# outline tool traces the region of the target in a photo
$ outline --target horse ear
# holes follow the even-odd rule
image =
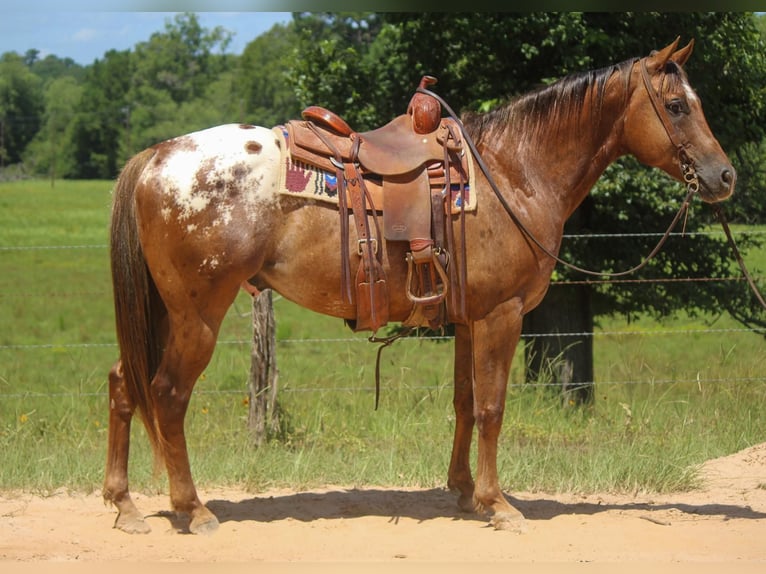
[[[694,45],[694,39],[691,39],[689,43],[683,48],[677,51],[672,55],[670,59],[674,62],[680,67],[683,67],[686,62],[692,53]]]
[[[653,51],[647,59],[646,65],[649,72],[653,74],[664,67],[666,63],[670,60],[674,53],[680,40],[680,36],[675,39],[675,41],[661,50],[657,51]]]

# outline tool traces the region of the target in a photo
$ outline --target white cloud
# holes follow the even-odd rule
[[[99,31],[95,29],[91,28],[81,28],[72,35],[72,39],[77,42],[87,42],[91,41],[99,36]]]

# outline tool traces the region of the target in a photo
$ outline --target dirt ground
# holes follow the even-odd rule
[[[443,489],[333,488],[303,492],[275,490],[254,495],[235,490],[212,490],[199,493],[222,523],[214,536],[186,535],[186,522],[168,512],[168,497],[139,495],[133,497],[153,528],[151,534],[131,536],[112,528],[116,512],[104,505],[98,493],[83,495],[58,493],[47,498],[24,493],[0,493],[0,560],[7,566],[21,563],[86,562],[291,563],[371,562],[405,564],[430,562],[585,563],[643,562],[662,563],[733,563],[740,566],[724,572],[740,572],[756,565],[766,573],[766,442],[728,457],[709,461],[703,468],[705,487],[694,492],[666,495],[559,495],[539,493],[512,493],[512,502],[527,516],[528,528],[523,535],[493,530],[485,519],[457,512],[455,496]],[[9,571],[0,562],[0,571]]]

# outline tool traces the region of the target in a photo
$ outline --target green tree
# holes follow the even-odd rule
[[[25,147],[32,140],[39,129],[44,108],[40,79],[30,71],[20,55],[10,52],[0,57],[0,167],[19,162]]]
[[[384,98],[391,96],[379,84],[379,68],[373,56],[372,46],[378,37],[382,26],[380,14],[366,12],[340,12],[336,13],[300,13],[294,15],[294,23],[298,40],[298,51],[291,70],[291,75],[301,107],[317,104],[341,113],[349,124],[359,130],[369,129],[380,123],[383,110],[378,110],[376,92]]]
[[[235,64],[235,57],[224,54],[231,40],[231,33],[219,26],[211,30],[201,26],[197,16],[192,13],[183,13],[166,22],[165,31],[152,34],[148,41],[137,44],[130,58],[129,78],[123,100],[123,126],[119,146],[119,159],[121,164],[139,150],[176,135],[230,121],[236,121],[236,99],[232,93],[233,79],[230,73]]]
[[[223,56],[231,41],[231,33],[219,26],[211,30],[202,27],[195,13],[183,13],[175,15],[173,19],[166,22],[164,32],[153,33],[149,40],[135,45],[133,83],[135,88],[151,87],[168,93],[174,102],[179,103],[189,101],[202,95],[209,82],[225,69],[226,63]],[[215,54],[215,50],[220,50],[220,54]]]
[[[74,121],[72,121],[76,114],[82,98],[82,88],[73,76],[62,76],[50,82],[45,91],[45,109],[42,126],[33,140],[24,151],[24,162],[31,173],[50,176],[52,181],[56,178],[65,178],[77,172],[74,150],[70,144],[73,134]]]
[[[292,23],[285,26],[278,24],[248,44],[239,60],[237,81],[234,85],[234,93],[239,100],[240,112],[240,121],[266,126],[273,126],[299,116],[300,109],[290,78],[290,69],[294,61],[294,48],[296,40],[296,33]]]
[[[131,56],[129,51],[109,50],[102,59],[98,59],[87,69],[83,87],[80,108],[73,121],[72,144],[75,156],[76,168],[71,177],[87,179],[100,178],[113,178],[118,172],[121,164],[119,154],[121,139],[124,135],[129,116],[129,109],[127,95],[130,89],[131,67]]]
[[[30,70],[41,79],[44,85],[59,78],[66,77],[71,77],[79,83],[83,80],[85,73],[85,68],[70,58],[60,58],[51,54],[40,59],[38,50],[29,50],[25,55],[25,61]]]
[[[232,78],[224,83],[217,83],[233,64],[233,57],[224,54],[232,35],[219,27],[211,31],[200,26],[195,14],[179,14],[166,23],[165,32],[153,34],[148,41],[137,44],[134,51],[110,51],[86,69],[80,111],[75,118],[72,141],[77,167],[73,177],[92,178],[113,178],[124,162],[138,150],[179,134],[220,123],[224,111],[234,109],[226,105]],[[216,86],[215,95],[211,94],[211,86]]]

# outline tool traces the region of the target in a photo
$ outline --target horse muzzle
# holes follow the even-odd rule
[[[699,184],[699,194],[703,201],[710,203],[714,203],[726,200],[733,194],[736,183],[736,170],[729,164],[726,165],[708,169],[701,167],[696,167],[696,173]]]

